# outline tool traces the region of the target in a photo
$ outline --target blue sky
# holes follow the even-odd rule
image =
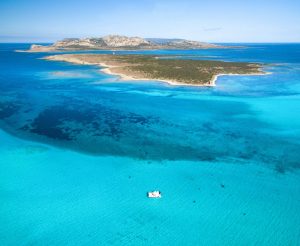
[[[172,0],[131,0],[127,1],[115,0],[80,0],[0,0],[0,42],[46,42],[68,37],[102,36],[109,34],[122,34],[132,36],[176,38],[184,38],[212,42],[300,42],[300,1],[290,0],[254,0],[250,1],[224,0]]]

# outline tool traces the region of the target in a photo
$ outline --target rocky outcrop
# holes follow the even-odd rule
[[[100,38],[85,38],[81,39],[75,38],[70,38],[64,39],[61,41],[56,42],[53,46],[59,48],[91,48],[95,49],[108,48],[133,47],[132,48],[143,46],[151,46],[152,44],[148,41],[142,38],[138,37],[130,37],[115,35],[110,35]]]
[[[187,48],[191,47],[196,48],[218,48],[219,46],[220,45],[216,45],[208,43],[201,42],[195,41],[186,40],[182,39],[182,40],[171,41],[167,43],[167,46],[179,48]]]
[[[102,38],[105,43],[108,47],[134,47],[145,46],[149,46],[153,45],[152,43],[140,37],[130,37],[115,35],[110,35]]]
[[[57,49],[53,46],[49,46],[39,45],[34,44],[30,47],[29,51],[34,52],[45,52],[54,51]],[[23,52],[19,50],[17,50],[20,52]]]

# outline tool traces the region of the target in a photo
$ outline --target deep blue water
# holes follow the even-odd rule
[[[270,74],[262,76],[220,76],[215,88],[172,86],[159,82],[120,82],[117,77],[104,74],[95,66],[85,66],[42,60],[46,53],[20,53],[13,50],[29,48],[29,44],[0,44],[0,186],[0,242],[4,245],[232,245],[300,245],[300,239],[300,115],[300,44],[244,44],[246,48],[171,51],[173,50],[117,52],[122,54],[133,53],[169,55],[177,55],[184,59],[212,59],[229,61],[260,62]],[[163,199],[153,201],[146,198],[145,192],[159,188],[163,194]],[[90,51],[94,53],[111,53],[107,52]]]

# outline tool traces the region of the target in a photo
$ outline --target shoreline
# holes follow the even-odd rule
[[[247,47],[239,46],[230,46],[210,47],[206,47],[186,48],[180,48],[174,47],[162,48],[158,47],[144,48],[137,49],[137,48],[128,49],[124,48],[112,48],[92,49],[83,49],[85,48],[79,49],[67,48],[57,49],[50,46],[46,46],[36,49],[18,50],[14,50],[15,52],[34,53],[48,53],[55,52],[53,53],[63,52],[74,52],[83,51],[87,52],[92,51],[109,51],[113,52],[120,51],[147,51],[168,50],[196,50],[217,49],[224,49],[241,48],[245,48]]]
[[[90,48],[92,49],[84,48],[56,48],[52,46],[45,46],[37,48],[32,49],[32,48],[25,50],[15,50],[15,52],[36,53],[66,52],[89,51],[110,51],[114,52],[119,51],[146,51],[167,50],[196,50],[217,49],[241,49],[248,48],[245,46],[224,46],[218,45],[220,46],[212,47],[194,47],[190,48],[180,47],[153,47],[133,48],[126,48],[122,47],[118,48],[111,48],[113,47],[107,48]]]
[[[67,62],[80,65],[90,65],[99,66],[102,73],[110,75],[119,76],[118,80],[121,81],[154,81],[163,82],[173,86],[186,86],[209,87],[215,87],[217,79],[221,76],[261,76],[271,74],[271,72],[267,72],[261,71],[261,73],[236,74],[230,73],[222,73],[214,75],[212,77],[209,82],[208,82],[204,84],[186,83],[181,82],[172,80],[160,79],[138,78],[125,74],[111,71],[112,68],[116,68],[120,66],[117,66],[109,65],[103,62],[99,62],[93,63],[80,60],[76,58],[70,57],[66,57],[63,55],[55,55],[51,56],[47,56],[40,59],[42,59],[52,61],[60,61]]]

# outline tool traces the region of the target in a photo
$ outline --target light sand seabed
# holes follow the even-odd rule
[[[202,163],[182,161],[165,161],[164,165],[125,158],[106,156],[90,156],[12,137],[0,129],[0,136],[4,141],[0,143],[1,162],[0,171],[2,194],[5,190],[5,202],[0,203],[0,218],[4,226],[0,232],[0,238],[5,240],[3,245],[30,245],[36,242],[51,242],[51,245],[93,245],[97,241],[101,245],[166,245],[172,241],[176,245],[199,245],[199,241],[206,245],[299,245],[298,229],[299,211],[299,172],[278,175],[272,170],[255,164],[243,165],[228,163]],[[145,196],[145,192],[157,187],[163,191],[164,199],[151,201]],[[128,174],[133,177],[129,181]],[[226,185],[221,188],[220,183]]]
[[[159,79],[137,78],[122,73],[116,72],[112,72],[111,69],[119,66],[113,66],[102,62],[96,63],[92,63],[80,60],[75,58],[66,57],[63,55],[59,55],[61,56],[50,56],[43,58],[43,59],[55,61],[63,61],[72,63],[76,64],[87,65],[97,65],[101,67],[100,71],[106,74],[118,76],[120,81],[129,81],[127,80],[136,81],[159,81],[167,83],[171,85],[178,86],[187,86],[212,87],[216,86],[216,82],[219,76],[224,76],[228,75],[233,76],[258,76],[270,74],[272,73],[268,72],[261,71],[261,73],[238,74],[230,74],[232,73],[225,74],[221,74],[213,75],[212,79],[207,83],[206,84],[202,84],[184,83],[178,81]]]
[[[271,72],[267,72],[261,71],[261,73],[257,73],[245,74],[230,74],[232,73],[224,74],[220,74],[214,75],[210,82],[211,84],[211,86],[216,86],[216,82],[218,78],[218,77],[223,76],[262,76],[272,74]]]

